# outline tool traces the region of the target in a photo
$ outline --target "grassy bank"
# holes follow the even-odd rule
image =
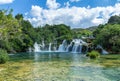
[[[108,67],[112,67],[110,66],[115,67],[120,67],[120,54],[110,54],[106,55],[100,55],[102,56],[98,59],[100,64],[105,66]]]

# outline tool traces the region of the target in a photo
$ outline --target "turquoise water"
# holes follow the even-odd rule
[[[99,64],[100,63],[95,63],[95,62],[88,58],[83,54],[64,53],[49,52],[45,52],[43,53],[22,53],[14,55],[10,55],[12,61],[18,62],[22,60],[22,61],[25,60],[24,62],[26,62],[26,60],[31,60],[32,62],[30,66],[31,70],[29,70],[29,75],[25,76],[32,76],[25,79],[25,78],[19,81],[27,80],[25,81],[120,81],[120,67],[105,67]]]

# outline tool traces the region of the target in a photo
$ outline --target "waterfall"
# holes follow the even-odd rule
[[[63,43],[59,45],[58,51],[61,52],[69,52],[78,53],[82,53],[82,46],[85,45],[87,46],[87,43],[80,39],[73,39],[71,43],[67,46],[67,44],[65,40],[62,42]]]
[[[80,44],[80,40],[79,39],[75,39],[73,40],[74,44],[72,51],[73,53],[77,53],[79,51],[77,51]]]
[[[109,54],[106,50],[105,51],[101,45],[97,45],[96,49],[97,48],[102,50],[102,52],[100,53],[105,54]]]
[[[38,42],[35,42],[34,47],[34,52],[41,52],[41,50],[39,44],[36,43]]]
[[[74,45],[72,51],[74,53],[76,53],[79,45]]]
[[[66,40],[63,40],[62,45],[61,43],[58,49],[58,52],[65,52],[66,48],[66,43],[67,45]]]
[[[71,42],[67,47],[66,52],[73,51],[69,49],[72,48],[72,46],[73,42]]]
[[[82,53],[82,44],[80,44],[80,48],[79,53]]]
[[[103,54],[110,54],[105,50],[103,48],[102,53]]]
[[[53,44],[49,43],[49,50],[48,48],[49,52],[51,52],[51,45]]]
[[[34,46],[34,52],[47,52],[45,51],[50,52],[69,52],[78,53],[82,53],[82,49],[83,45],[87,45],[87,43],[80,39],[74,39],[70,42],[71,43],[67,45],[67,41],[65,40],[63,40],[62,44],[60,44],[57,50],[57,46],[54,45],[54,43],[49,43],[47,46],[44,42],[43,40],[41,44],[39,44],[35,43]],[[53,48],[52,46],[53,45]]]
[[[43,39],[41,46],[43,51],[45,49],[45,45],[44,40]]]
[[[64,48],[63,44],[60,44],[59,48],[58,49],[59,52],[64,52]]]

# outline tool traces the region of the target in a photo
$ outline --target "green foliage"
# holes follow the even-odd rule
[[[0,40],[0,48],[2,48],[8,51],[12,50],[11,49],[10,42],[2,40]]]
[[[0,64],[7,63],[5,62],[9,60],[9,59],[8,55],[6,51],[2,49],[0,49]]]
[[[0,14],[0,48],[2,48],[8,51],[9,52],[15,52],[26,51],[26,50],[28,47],[33,45],[33,40],[35,36],[34,37],[34,33],[36,33],[33,27],[29,21],[27,21],[23,20],[23,18],[22,14],[17,14],[14,19],[13,15],[12,17],[12,11],[14,10],[10,10],[8,14],[7,15],[6,11],[2,11],[1,9]]]
[[[94,43],[95,45],[100,44],[104,48],[114,52],[120,52],[119,48],[120,46],[120,17],[118,16],[113,16],[109,19],[108,24],[103,25],[99,25],[97,29],[94,27],[93,27],[90,29],[72,29],[71,31],[70,27],[63,24],[55,25],[50,25],[46,24],[45,26],[41,27],[36,27],[36,28],[32,26],[32,25],[29,21],[25,20],[24,19],[22,14],[17,14],[14,18],[12,14],[13,10],[12,9],[7,12],[7,10],[0,10],[0,48],[7,50],[7,52],[23,52],[27,50],[29,48],[27,47],[32,47],[35,42],[41,43],[44,39],[45,44],[47,44],[48,46],[49,43],[56,42],[57,46],[65,39],[68,41],[70,41],[74,38],[80,38],[83,36],[90,36],[93,34],[96,38],[94,41]],[[93,33],[91,32],[95,29],[96,29]]]
[[[103,48],[105,48],[112,51],[113,52],[120,52],[119,48],[120,46],[120,25],[118,24],[112,24],[114,25],[110,24],[106,24],[108,25],[104,25],[104,27],[100,30],[99,31],[98,35],[97,33],[96,36],[96,41],[95,39],[94,44],[97,44],[95,45],[99,44],[103,46]]]
[[[103,27],[105,26],[100,24],[97,28],[97,29],[93,31],[93,36],[96,37],[96,35],[100,33],[101,29],[105,28]]]
[[[97,51],[94,51],[94,50],[90,52],[86,55],[92,59],[98,58],[100,55],[101,54]]]
[[[18,20],[23,20],[23,15],[22,14],[18,14],[14,17]]]
[[[86,36],[87,37],[92,35],[92,31],[91,31],[87,29],[74,29],[72,30],[74,35],[73,37],[76,38],[81,38],[82,36]]]
[[[58,44],[60,44],[64,39],[69,40],[73,39],[72,38],[72,30],[71,32],[70,27],[63,24],[55,25],[47,25],[47,24],[43,27],[34,28],[36,29],[36,32],[38,32],[37,36],[37,40],[36,41],[44,40],[46,44],[48,43],[57,41]],[[39,38],[40,40],[38,40]]]
[[[13,44],[14,46],[13,41],[10,40],[16,39],[20,39],[20,37],[22,34],[21,30],[22,32],[21,28],[22,28],[20,24],[17,19],[15,19],[12,15],[12,10],[13,12],[12,8],[7,15],[6,11],[2,11],[1,9],[0,14],[0,48],[2,48],[8,51],[9,53],[9,51],[13,51],[14,48],[12,46]]]
[[[93,34],[96,38],[94,41],[95,46],[96,45],[99,44],[104,48],[108,50],[112,53],[120,53],[119,46],[120,48],[120,16],[115,16],[117,15],[110,17],[110,19],[109,19],[107,24],[103,25],[99,25],[97,29],[93,32]]]
[[[8,51],[6,52],[23,52],[27,50],[28,48],[33,46],[34,42],[36,42],[41,43],[43,39],[47,45],[48,44],[51,42],[55,42],[55,40],[57,44],[60,44],[64,39],[69,40],[73,39],[72,38],[72,32],[69,26],[63,25],[65,24],[55,25],[46,25],[42,27],[38,27],[34,28],[30,22],[26,20],[23,20],[23,15],[21,14],[17,14],[14,18],[12,15],[12,10],[13,12],[12,8],[7,15],[7,11],[3,10],[0,11],[0,48],[2,48],[6,50]]]

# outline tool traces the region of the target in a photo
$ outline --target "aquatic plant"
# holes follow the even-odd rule
[[[86,55],[92,59],[98,58],[100,55],[101,54],[97,51],[94,50],[90,52]]]

